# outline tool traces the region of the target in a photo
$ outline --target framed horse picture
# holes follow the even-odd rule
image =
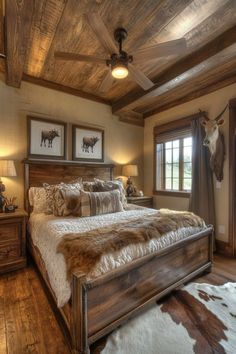
[[[72,150],[73,160],[83,161],[98,162],[104,162],[104,130],[96,128],[87,127],[78,125],[72,125],[72,136],[73,148]]]
[[[57,159],[66,160],[67,135],[67,127],[66,123],[60,121],[28,116],[28,158],[49,159]]]

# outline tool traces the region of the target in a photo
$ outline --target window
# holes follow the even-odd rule
[[[156,190],[182,191],[191,191],[192,173],[192,140],[191,136],[181,138],[156,144]]]
[[[176,193],[185,196],[189,195],[192,183],[192,141],[190,119],[186,124],[186,118],[178,121],[173,122],[160,126],[154,127],[155,157],[156,162],[155,166],[155,192],[158,194]]]

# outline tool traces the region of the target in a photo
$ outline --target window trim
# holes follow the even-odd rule
[[[169,194],[171,193],[172,197],[175,192],[179,193],[179,196],[183,196],[186,192],[188,196],[189,194],[190,196],[191,190],[185,190],[183,189],[184,175],[184,160],[183,156],[184,148],[183,141],[185,137],[189,137],[191,136],[191,132],[188,128],[183,135],[183,131],[182,129],[178,136],[178,130],[176,135],[170,139],[174,139],[179,140],[179,183],[178,190],[172,189],[165,189],[165,180],[166,182],[165,174],[166,170],[165,165],[166,167],[165,155],[166,157],[165,150],[165,142],[169,142],[165,139],[160,139],[160,141],[157,140],[159,139],[155,139],[155,150],[156,158],[155,156],[156,163],[157,165],[157,150],[156,148],[158,144],[163,145],[162,152],[162,162],[161,166],[162,170],[161,175],[162,176],[161,181],[161,188],[163,189],[157,189],[156,176],[154,181],[155,187],[155,192],[166,192]],[[173,156],[173,147],[172,150],[171,148]],[[172,167],[173,169],[173,163],[172,165],[171,163]],[[174,140],[169,140],[169,141],[173,141]]]
[[[156,190],[152,193],[155,195],[166,196],[178,197],[189,198],[191,193],[191,192],[184,191],[170,190]]]
[[[153,150],[154,154],[153,165],[153,195],[157,195],[188,198],[190,197],[191,192],[186,191],[164,190],[158,190],[156,187],[156,169],[157,161],[156,146],[158,143],[162,143],[163,137],[170,135],[176,136],[176,139],[178,139],[178,134],[182,135],[184,131],[187,134],[192,134],[191,124],[192,120],[200,117],[200,112],[195,114],[191,115],[185,117],[162,125],[158,125],[154,127],[153,132]]]

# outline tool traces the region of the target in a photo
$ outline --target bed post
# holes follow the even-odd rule
[[[84,285],[86,280],[84,275],[80,273],[74,273],[72,276],[72,322],[71,326],[72,326],[71,330],[72,336],[72,354],[89,354],[90,350],[89,349],[88,342],[87,319],[87,298],[86,289]]]
[[[211,263],[210,267],[206,270],[206,273],[211,273],[213,264],[214,252],[214,229],[213,227],[209,238],[209,259]]]

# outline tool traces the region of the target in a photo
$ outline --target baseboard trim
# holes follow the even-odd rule
[[[228,243],[230,242],[225,242],[220,240],[216,240],[216,252],[218,253],[229,257],[233,257],[234,254],[232,246]]]

